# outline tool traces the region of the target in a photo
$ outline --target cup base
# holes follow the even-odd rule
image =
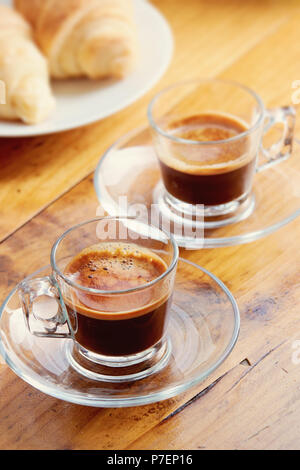
[[[156,186],[153,194],[153,198],[163,223],[167,223],[175,228],[180,228],[187,233],[195,233],[197,230],[201,231],[219,228],[242,221],[249,217],[252,213],[255,207],[255,196],[251,193],[243,196],[237,200],[224,204],[213,206],[206,206],[201,204],[197,205],[188,204],[177,199],[168,193],[161,182]]]
[[[103,382],[107,382],[120,383],[140,380],[160,371],[168,364],[172,350],[170,338],[166,338],[147,350],[140,353],[125,357],[111,357],[99,355],[87,350],[75,342],[68,342],[66,345],[66,356],[72,368],[82,375],[90,379]]]

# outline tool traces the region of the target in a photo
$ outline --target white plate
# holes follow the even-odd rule
[[[135,102],[157,83],[166,70],[172,57],[173,49],[173,40],[171,31],[164,17],[147,1],[139,0],[134,0],[139,33],[140,57],[137,65],[132,74],[120,81],[114,81],[108,80],[95,82],[87,79],[71,80],[52,83],[57,102],[57,107],[53,116],[41,124],[30,126],[17,122],[0,122],[0,137],[22,137],[42,135],[73,129],[100,120],[117,112]],[[1,4],[12,4],[11,0],[0,0]]]

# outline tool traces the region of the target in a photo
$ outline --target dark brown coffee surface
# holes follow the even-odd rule
[[[192,142],[189,144],[174,142],[165,151],[161,150],[159,156],[163,180],[167,190],[171,195],[184,202],[191,204],[217,205],[226,203],[239,198],[248,192],[255,168],[256,155],[251,153],[249,137],[246,135],[228,142],[216,143],[238,136],[246,131],[247,127],[242,121],[223,114],[205,114],[189,117],[183,120],[177,121],[169,125],[169,130],[174,136]],[[207,142],[205,146],[197,146],[196,142]]]
[[[169,127],[173,134],[183,139],[201,142],[215,141],[228,139],[244,132],[247,130],[247,126],[241,121],[230,116],[218,113],[214,114],[203,114],[187,117],[187,118],[172,122]]]
[[[84,250],[74,258],[65,270],[65,274],[78,284],[90,288],[106,291],[112,291],[125,290],[143,285],[159,277],[166,269],[166,265],[161,258],[149,250],[141,248],[134,244],[118,243],[100,243]]]
[[[170,303],[170,293],[161,291],[156,287],[151,287],[129,294],[124,293],[109,295],[87,293],[79,289],[73,289],[72,298],[65,299],[66,306],[70,317],[73,321],[76,330],[75,337],[79,344],[89,350],[102,355],[115,356],[120,356],[138,353],[149,348],[158,342],[163,336],[166,323],[166,317]],[[77,255],[66,267],[64,274],[79,285],[103,291],[125,290],[141,286],[147,287],[148,283],[156,279],[166,271],[167,267],[165,263],[159,256],[147,249],[124,243],[102,243],[88,248]]]

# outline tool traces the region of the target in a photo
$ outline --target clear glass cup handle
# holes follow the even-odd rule
[[[264,170],[290,157],[292,151],[293,137],[295,125],[296,113],[294,108],[289,106],[278,108],[271,110],[266,110],[266,117],[268,120],[264,130],[264,136],[274,125],[279,124],[283,125],[283,129],[281,137],[277,142],[273,143],[270,147],[266,148],[261,143],[261,153],[265,161],[257,167],[256,171],[259,172]]]
[[[18,292],[22,307],[26,325],[31,334],[39,337],[66,338],[70,338],[74,339],[74,332],[64,303],[62,297],[60,289],[54,277],[48,276],[49,277],[23,281],[18,288]],[[51,302],[51,308],[42,308],[46,301]],[[55,304],[53,298],[56,302],[56,312],[55,309]]]

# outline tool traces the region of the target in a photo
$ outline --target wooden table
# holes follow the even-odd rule
[[[0,363],[0,449],[7,449],[256,449],[300,449],[300,366],[292,363],[293,341],[300,339],[300,287],[299,283],[300,261],[300,219],[266,238],[248,245],[184,253],[185,257],[200,264],[220,277],[234,293],[241,311],[241,331],[239,340],[233,352],[220,368],[201,385],[173,399],[147,406],[125,409],[101,409],[72,405],[44,395],[16,377],[5,364]],[[143,98],[122,112],[85,128],[45,137],[0,140],[1,215],[0,234],[0,301],[4,300],[10,289],[26,275],[48,262],[51,244],[66,228],[95,215],[98,204],[93,187],[93,171],[104,150],[124,133],[146,122],[146,104],[160,88],[182,79],[201,77],[224,77],[238,80],[255,89],[269,106],[291,104],[292,82],[300,78],[300,6],[298,1],[264,0],[154,0],[153,2],[168,19],[173,29],[176,43],[176,53],[168,72],[156,87]]]

